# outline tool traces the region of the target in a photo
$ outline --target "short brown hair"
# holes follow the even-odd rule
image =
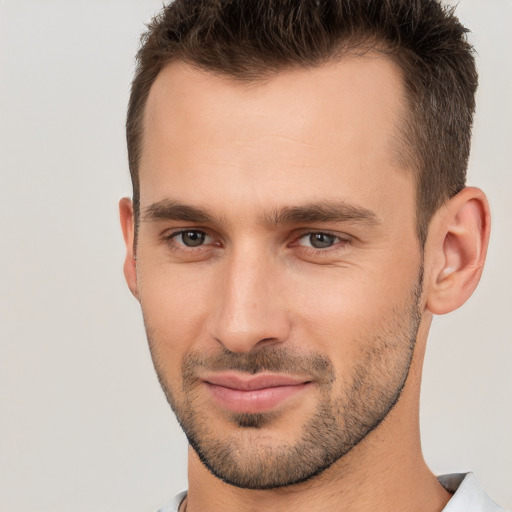
[[[466,38],[467,31],[455,16],[453,8],[443,7],[439,0],[174,0],[154,18],[141,38],[141,46],[137,55],[137,67],[132,86],[126,125],[129,163],[133,187],[134,211],[137,219],[139,208],[139,162],[142,149],[144,110],[151,86],[164,66],[173,61],[180,60],[202,69],[245,81],[254,81],[289,67],[314,67],[338,58],[345,52],[374,49],[390,56],[401,68],[407,97],[408,109],[401,127],[400,161],[415,172],[417,192],[417,229],[420,242],[424,243],[432,216],[445,200],[462,190],[465,184],[477,84],[477,75],[472,48]]]

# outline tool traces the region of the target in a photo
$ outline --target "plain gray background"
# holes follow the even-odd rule
[[[123,127],[134,56],[141,30],[162,4],[155,0],[0,0],[0,277],[1,294],[0,347],[0,512],[89,512],[152,511],[186,486],[186,443],[159,388],[148,353],[139,308],[125,286],[122,273],[123,245],[118,223],[117,200],[130,192]],[[512,0],[461,0],[457,13],[473,31],[471,38],[478,51],[480,83],[469,183],[483,187],[491,201],[494,225],[487,267],[477,293],[459,312],[435,320],[427,354],[422,401],[422,431],[425,456],[435,473],[474,470],[489,494],[504,507],[512,509],[512,337],[510,323],[512,312],[512,137]]]

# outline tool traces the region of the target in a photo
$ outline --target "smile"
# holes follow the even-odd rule
[[[238,413],[261,413],[273,410],[304,391],[312,385],[311,381],[288,376],[267,374],[248,376],[232,373],[226,373],[210,376],[203,380],[214,401],[222,408]]]

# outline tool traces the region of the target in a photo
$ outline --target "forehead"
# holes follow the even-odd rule
[[[316,68],[287,70],[257,82],[245,83],[194,68],[182,62],[176,62],[164,67],[151,88],[145,111],[143,148],[140,165],[141,207],[167,198],[198,202],[215,209],[214,197],[230,198],[245,211],[252,205],[258,208],[295,204],[306,201],[347,199],[360,203],[368,200],[379,201],[384,182],[395,195],[407,193],[406,202],[412,201],[411,174],[400,169],[396,158],[397,134],[403,111],[403,85],[398,67],[382,54],[370,53],[365,56],[351,56]]]

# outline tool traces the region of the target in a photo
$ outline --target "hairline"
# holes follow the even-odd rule
[[[336,49],[324,58],[313,59],[309,62],[290,61],[267,66],[261,65],[261,69],[250,73],[236,73],[228,70],[210,67],[178,53],[161,63],[146,92],[138,106],[138,110],[131,120],[137,127],[131,138],[137,141],[134,163],[135,167],[132,171],[137,181],[137,190],[140,196],[140,162],[144,147],[147,103],[154,84],[164,69],[175,63],[182,63],[196,70],[215,76],[225,78],[233,82],[248,85],[257,85],[283,72],[295,70],[313,70],[329,64],[338,62],[349,56],[363,57],[370,52],[383,56],[393,63],[398,73],[402,88],[399,100],[400,110],[394,120],[395,124],[390,150],[398,172],[412,173],[415,196],[415,219],[417,236],[422,248],[425,244],[429,221],[425,226],[422,217],[419,213],[421,196],[419,188],[421,184],[421,173],[425,164],[420,153],[419,142],[415,126],[418,116],[412,93],[409,89],[405,67],[407,63],[407,50],[401,48],[395,49],[377,36],[370,36],[363,34],[356,34],[339,43]],[[140,197],[134,198],[134,217],[136,233],[139,222]],[[439,203],[438,209],[448,197],[444,197]]]

